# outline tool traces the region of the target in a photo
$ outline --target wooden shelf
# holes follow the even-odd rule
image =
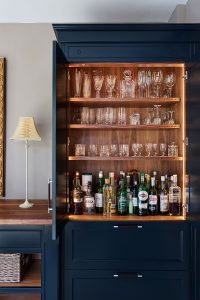
[[[113,129],[117,130],[121,129],[125,130],[136,129],[144,130],[148,129],[153,130],[174,129],[180,129],[180,124],[168,125],[99,125],[93,124],[95,125],[76,124],[70,124],[68,127],[68,128],[73,129],[85,129],[102,130],[102,129],[109,130],[113,130]],[[60,125],[59,128],[62,129],[62,128],[65,129],[66,127],[66,125]]]
[[[117,67],[128,68],[128,67],[147,68],[153,68],[157,67],[162,68],[162,67],[167,68],[183,68],[185,64],[181,63],[167,63],[169,62],[164,63],[144,62],[121,62],[104,62],[99,63],[93,62],[95,63],[74,63],[66,64],[66,68],[79,68],[77,67],[83,68],[87,68],[87,67],[91,68],[106,67],[110,68]]]
[[[136,156],[122,157],[111,157],[89,156],[69,156],[69,160],[72,161],[131,161],[147,159],[148,160],[155,160],[174,161],[183,161],[183,157],[178,157],[160,156],[142,156],[134,157]]]
[[[0,287],[21,287],[19,288],[26,287],[41,287],[41,263],[40,259],[36,259],[32,261],[25,273],[22,281],[18,283],[10,283],[2,282],[0,283]]]
[[[162,216],[158,215],[154,216],[146,216],[128,215],[122,216],[118,215],[104,216],[100,214],[97,214],[93,215],[69,215],[65,218],[71,221],[119,221],[117,222],[124,221],[130,222],[134,221],[138,222],[151,221],[183,221],[186,219],[182,216]]]
[[[117,107],[121,106],[132,107],[147,107],[151,106],[155,104],[160,104],[163,106],[170,106],[171,104],[175,104],[180,102],[180,98],[80,98],[72,97],[67,99],[66,104],[68,103],[80,106],[94,106],[98,107],[103,106],[109,106],[111,105]]]

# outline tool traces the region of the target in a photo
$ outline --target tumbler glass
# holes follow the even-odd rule
[[[82,107],[81,114],[81,124],[89,124],[89,108],[87,107]]]
[[[90,98],[91,96],[91,77],[88,73],[84,73],[83,88],[83,97],[86,98]]]
[[[95,124],[96,122],[96,109],[94,108],[90,108],[89,111],[89,123],[91,124]]]
[[[89,144],[91,145],[88,145],[88,156],[98,156],[98,145],[93,144]]]
[[[129,145],[127,144],[120,144],[119,147],[119,156],[122,157],[128,157],[129,155]]]
[[[75,144],[75,156],[85,156],[85,144]]]
[[[126,111],[125,107],[119,107],[118,110],[118,125],[126,125]]]
[[[97,108],[96,111],[96,124],[101,125],[103,125],[104,119],[104,109],[102,108]]]
[[[116,144],[111,144],[110,147],[110,156],[115,157],[119,156],[118,155],[118,145]]]
[[[100,148],[99,152],[100,150],[100,157],[109,157],[110,155],[110,145],[100,145],[99,149]]]

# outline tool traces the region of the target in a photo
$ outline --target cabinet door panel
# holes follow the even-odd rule
[[[188,241],[188,230],[186,224],[182,222],[164,223],[159,222],[153,223],[143,222],[139,223],[125,223],[101,222],[97,223],[89,222],[71,222],[66,225],[65,238],[65,266],[68,268],[79,268],[96,269],[98,268],[107,269],[115,267],[132,269],[144,267],[146,269],[158,269],[162,270],[175,269],[186,269],[188,265]]]
[[[65,285],[64,300],[81,300],[85,299],[90,300],[109,300],[111,299],[120,300],[124,299],[129,300],[147,300],[145,299],[154,300],[189,300],[188,291],[188,274],[183,272],[147,271],[140,272],[140,277],[139,278],[133,273],[126,276],[115,278],[116,273],[111,271],[79,271],[69,271],[65,273]]]
[[[39,231],[31,231],[15,230],[9,231],[11,230],[1,230],[0,233],[0,245],[1,251],[4,249],[14,249],[18,248],[22,249],[39,248],[41,247],[41,232]]]
[[[153,61],[178,61],[189,60],[190,56],[190,44],[186,44],[182,43],[178,44],[174,43],[173,44],[169,43],[135,43],[130,44],[117,44],[113,45],[109,44],[101,45],[103,44],[71,45],[65,45],[65,53],[69,61],[73,62],[74,61],[109,61],[107,62],[114,61]]]

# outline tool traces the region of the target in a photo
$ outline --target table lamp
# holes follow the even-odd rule
[[[39,135],[35,126],[34,118],[32,117],[20,117],[17,127],[13,135],[12,135],[10,139],[13,140],[18,140],[25,141],[26,157],[26,196],[25,201],[24,203],[19,205],[20,208],[29,208],[33,206],[33,203],[29,203],[28,198],[28,155],[29,141],[41,141],[41,137]]]

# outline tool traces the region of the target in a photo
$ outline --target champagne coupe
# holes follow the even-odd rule
[[[106,89],[108,94],[108,98],[112,98],[113,97],[112,95],[114,87],[115,87],[116,77],[115,75],[107,75],[106,78],[106,83],[105,81]]]
[[[94,87],[94,88],[96,92],[96,98],[100,98],[100,92],[103,84],[104,78],[104,76],[100,75],[95,75],[94,77],[93,75]]]
[[[167,98],[170,97],[171,97],[172,93],[172,89],[176,82],[176,78],[174,73],[172,72],[170,73],[165,76],[164,83],[166,91],[166,94],[163,96]]]
[[[154,89],[154,95],[156,96],[153,96],[158,98],[159,96],[159,92],[161,85],[163,81],[163,74],[162,70],[158,70],[160,71],[154,71],[152,74],[152,82],[155,88]]]
[[[80,97],[81,93],[82,79],[83,79],[82,72],[80,69],[79,71],[76,67],[75,76],[75,97]]]

